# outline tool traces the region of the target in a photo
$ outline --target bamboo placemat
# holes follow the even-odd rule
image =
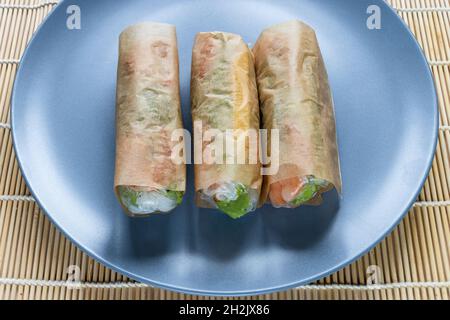
[[[45,0],[0,0],[0,205],[0,299],[212,299],[185,295],[148,287],[134,282],[91,259],[73,245],[51,224],[31,198],[20,172],[13,151],[9,123],[10,118],[9,109],[13,82],[23,51],[35,30],[58,1]],[[419,41],[428,58],[436,81],[441,115],[441,127],[437,152],[430,175],[415,205],[393,233],[368,254],[353,264],[313,285],[275,294],[245,298],[253,299],[449,299],[450,289],[450,76],[450,0],[390,0],[389,2],[408,25]],[[79,266],[81,282],[67,286],[68,275],[72,270],[68,266]],[[369,285],[375,271],[378,276],[378,284]]]

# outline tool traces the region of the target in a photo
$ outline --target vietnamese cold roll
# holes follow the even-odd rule
[[[185,164],[179,164],[172,161],[171,152],[177,141],[172,141],[172,132],[183,127],[180,106],[179,70],[176,31],[174,26],[166,24],[149,22],[132,26],[123,31],[120,37],[116,101],[116,150],[115,193],[127,213],[133,216],[144,216],[154,213],[170,211],[181,203],[185,190],[186,175]]]
[[[204,140],[199,149],[193,149],[197,159],[201,159],[201,163],[195,162],[195,184],[197,205],[204,208],[216,208],[234,218],[238,218],[256,209],[260,194],[260,189],[262,184],[261,167],[258,156],[259,144],[259,109],[253,58],[251,51],[241,37],[234,34],[222,32],[204,32],[197,34],[193,50],[191,81],[191,94],[192,114],[194,125],[194,139],[197,140],[211,130],[219,130],[225,137],[227,130],[237,146],[244,146],[236,151],[235,161],[227,162],[231,156],[230,148],[225,148],[221,162],[213,161],[207,162],[204,158],[209,148],[224,137],[216,137]],[[245,154],[245,161],[239,162],[236,155]]]
[[[270,130],[279,130],[279,150],[268,150],[271,157],[276,152],[279,157],[279,173],[265,177],[263,196],[267,195],[273,206],[291,208],[306,204],[320,204],[323,193],[334,188],[341,192],[341,182],[333,102],[325,66],[314,30],[300,21],[292,21],[273,26],[263,31],[253,49],[262,116],[263,128]]]

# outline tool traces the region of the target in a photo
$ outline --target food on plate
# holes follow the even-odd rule
[[[275,129],[279,130],[279,150],[269,150],[269,153],[278,152],[279,158],[279,170],[277,174],[265,177],[262,197],[267,197],[274,207],[294,208],[306,204],[321,204],[322,194],[334,188],[341,193],[341,181],[337,143],[334,108],[327,73],[315,33],[311,27],[299,21],[290,21],[269,28],[263,31],[253,48],[263,128],[270,130]]]
[[[179,142],[171,140],[173,131],[183,128],[180,105],[179,68],[177,47],[176,28],[168,24],[147,22],[131,26],[124,30],[120,37],[116,100],[116,145],[115,192],[126,212],[132,216],[146,216],[154,213],[171,211],[181,203],[185,191],[186,171],[185,164],[176,164],[171,157],[172,149]]]
[[[251,51],[239,35],[222,32],[205,32],[197,34],[193,50],[191,81],[191,96],[192,114],[194,125],[194,140],[201,138],[201,147],[194,149],[195,156],[201,163],[195,162],[195,182],[196,198],[198,206],[204,208],[216,208],[234,218],[239,218],[256,209],[258,202],[262,183],[261,168],[258,156],[256,161],[250,161],[255,151],[258,155],[259,145],[259,109],[253,58]],[[223,152],[222,163],[218,161],[205,161],[204,156],[217,142],[222,143],[221,137],[215,136],[210,139],[202,139],[212,130],[217,130],[225,136],[231,130],[234,141],[238,145],[238,141],[247,141],[241,144],[244,148],[237,151],[240,155],[245,154],[246,161],[242,162],[234,161],[230,163],[225,161],[231,157],[229,148],[224,148]]]

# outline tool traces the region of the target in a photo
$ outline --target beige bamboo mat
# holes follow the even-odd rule
[[[392,234],[368,254],[353,264],[311,286],[274,294],[247,298],[254,299],[449,299],[450,293],[450,72],[450,0],[390,0],[389,2],[410,27],[422,46],[430,63],[436,81],[441,115],[441,127],[437,152],[430,175],[415,206]],[[31,199],[16,197],[29,195],[14,155],[9,125],[9,109],[12,86],[21,56],[33,33],[57,1],[31,0],[0,0],[0,198],[0,299],[205,299],[142,286],[107,268],[85,255],[58,232]],[[81,267],[81,283],[79,287],[67,287],[68,268],[71,264]],[[367,280],[374,270],[378,272],[381,285],[367,286]]]

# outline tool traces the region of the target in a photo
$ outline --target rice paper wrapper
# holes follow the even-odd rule
[[[221,32],[206,32],[197,34],[193,50],[191,80],[191,94],[192,116],[194,124],[201,123],[201,132],[194,132],[194,139],[201,139],[206,130],[217,129],[224,133],[228,130],[242,130],[243,133],[252,128],[257,136],[257,149],[259,153],[259,131],[260,123],[258,97],[252,52],[239,35]],[[245,144],[246,164],[205,164],[195,164],[195,188],[197,192],[197,204],[201,207],[211,207],[200,199],[198,192],[207,189],[216,183],[227,182],[237,182],[257,191],[258,196],[262,185],[261,166],[258,155],[256,161],[250,162],[249,144]],[[204,142],[199,150],[195,150],[197,157],[208,147],[209,142]],[[224,147],[224,159],[229,155],[228,150]]]
[[[280,138],[279,149],[279,169],[277,174],[265,177],[262,199],[265,202],[271,184],[283,180],[296,177],[312,176],[329,181],[341,194],[341,179],[336,134],[334,108],[327,73],[314,30],[300,21],[292,21],[273,26],[263,31],[253,49],[264,129],[278,129]],[[320,204],[321,198],[319,194],[310,204]],[[273,154],[276,150],[270,150],[270,143],[268,152]]]
[[[120,39],[116,105],[116,150],[115,191],[120,186],[127,186],[138,187],[144,191],[164,190],[185,191],[186,172],[185,164],[176,164],[171,160],[172,148],[180,142],[172,141],[172,134],[174,130],[183,128],[180,106],[179,71],[176,30],[172,25],[156,23],[142,23],[128,28],[121,34]]]

